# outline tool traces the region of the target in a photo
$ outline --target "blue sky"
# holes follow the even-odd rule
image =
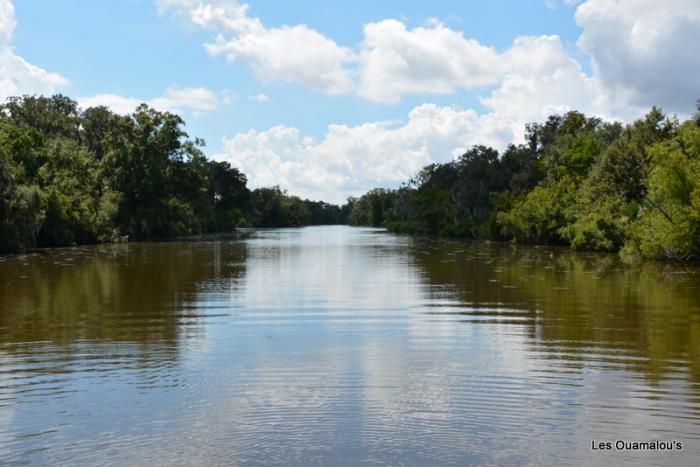
[[[686,116],[700,94],[698,60],[688,48],[688,42],[700,45],[700,7],[693,0],[673,0],[661,3],[644,0],[547,0],[477,2],[455,1],[422,1],[342,2],[320,1],[146,0],[0,0],[0,31],[3,35],[5,81],[0,81],[0,97],[18,93],[65,93],[87,106],[102,104],[124,113],[140,101],[184,115],[189,134],[207,139],[207,155],[241,166],[253,186],[278,184],[301,196],[338,202],[375,186],[396,186],[427,162],[448,160],[473,144],[482,143],[502,148],[507,142],[520,140],[524,122],[542,119],[552,113],[575,109],[609,118],[632,120],[655,104]]]

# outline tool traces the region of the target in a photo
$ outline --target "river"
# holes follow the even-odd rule
[[[626,267],[615,255],[573,252],[569,249],[412,238],[375,229],[335,226],[247,231],[236,235],[181,242],[143,243],[75,247],[0,258],[0,464],[79,465],[537,465],[697,465],[700,454],[700,268],[656,261]],[[614,442],[681,442],[682,449],[647,451],[614,449]],[[612,449],[592,449],[592,443],[613,442]]]

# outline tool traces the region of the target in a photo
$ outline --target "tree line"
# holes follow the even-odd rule
[[[475,146],[453,162],[429,165],[397,190],[375,189],[358,198],[349,199],[349,222],[354,225],[383,226],[394,232],[512,241],[526,243],[569,245],[580,250],[619,251],[626,258],[642,257],[684,260],[700,260],[700,100],[697,115],[683,123],[655,107],[644,117],[628,125],[587,116],[575,111],[549,117],[545,122],[526,125],[525,144],[510,144],[502,153],[490,147]]]
[[[646,116],[628,125],[606,121],[574,111],[526,125],[525,144],[510,144],[502,153],[489,147],[476,145],[454,161],[428,165],[398,189],[374,189],[342,206],[293,197],[278,187],[248,189],[246,176],[230,164],[207,159],[202,152],[204,141],[187,136],[181,117],[142,105],[129,115],[118,115],[103,107],[80,109],[77,103],[63,95],[12,97],[0,106],[0,252],[22,251],[39,246],[58,246],[120,240],[165,237],[232,230],[238,227],[293,227],[305,225],[340,224],[383,226],[394,232],[563,245],[584,250],[620,251],[624,256],[700,260],[700,111],[684,123],[654,107]]]
[[[126,237],[137,239],[184,235],[231,230],[238,227],[279,227],[347,223],[348,209],[322,202],[303,200],[276,187],[248,190],[246,176],[228,163],[208,160],[202,152],[203,140],[187,136],[182,118],[169,112],[159,112],[143,104],[128,116],[117,115],[103,106],[81,110],[75,101],[61,95],[50,97],[35,96],[13,97],[0,106],[0,252],[22,251],[35,247],[58,246],[120,240]]]

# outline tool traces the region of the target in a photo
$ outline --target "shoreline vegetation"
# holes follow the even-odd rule
[[[228,231],[241,227],[289,227],[347,222],[347,212],[337,205],[301,199],[277,187],[248,190],[246,176],[226,162],[208,160],[202,151],[205,142],[199,138],[190,139],[183,129],[185,123],[179,116],[166,112],[160,112],[143,105],[127,116],[117,115],[103,106],[81,110],[75,101],[61,95],[51,97],[33,96],[13,97],[0,107],[0,253],[20,252],[39,247],[54,247],[105,242],[158,239]]]
[[[689,120],[682,122],[655,107],[644,117],[628,125],[588,117],[575,111],[549,117],[544,123],[527,124],[524,144],[511,144],[501,153],[491,147],[475,146],[452,162],[428,165],[401,187],[395,190],[375,189],[358,198],[350,198],[349,224],[383,226],[396,233],[421,234],[533,244],[563,245],[578,250],[618,252],[625,261],[647,258],[686,261],[700,261],[700,104],[698,100],[698,112]]]
[[[202,150],[205,141],[187,136],[181,116],[141,106],[128,116],[118,115],[101,106],[82,110],[75,101],[62,95],[13,97],[0,106],[0,253],[20,252],[39,247],[170,238],[230,231],[242,227],[295,227],[307,225],[343,224],[385,227],[391,232],[536,244],[567,245],[577,250],[619,252],[624,259],[649,258],[694,261],[700,260],[700,111],[684,123],[654,107],[646,116],[629,125],[588,117],[575,111],[549,117],[544,123],[527,124],[524,144],[511,144],[502,152],[477,144],[453,162],[430,164],[398,189],[375,189],[340,206],[294,197],[278,187],[248,189],[246,176],[230,164],[207,159]]]

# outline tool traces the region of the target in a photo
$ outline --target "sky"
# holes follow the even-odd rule
[[[12,95],[61,93],[76,99],[83,108],[103,104],[124,115],[144,101],[156,109],[180,113],[187,122],[187,132],[208,142],[204,152],[212,159],[228,161],[246,174],[251,188],[277,185],[301,197],[338,203],[375,187],[396,188],[428,163],[449,161],[477,143],[503,149],[509,143],[522,143],[525,124],[571,110],[630,123],[656,105],[683,118],[693,113],[700,91],[700,0],[648,0],[408,1],[252,0],[246,3],[228,0],[0,0],[0,101]]]

